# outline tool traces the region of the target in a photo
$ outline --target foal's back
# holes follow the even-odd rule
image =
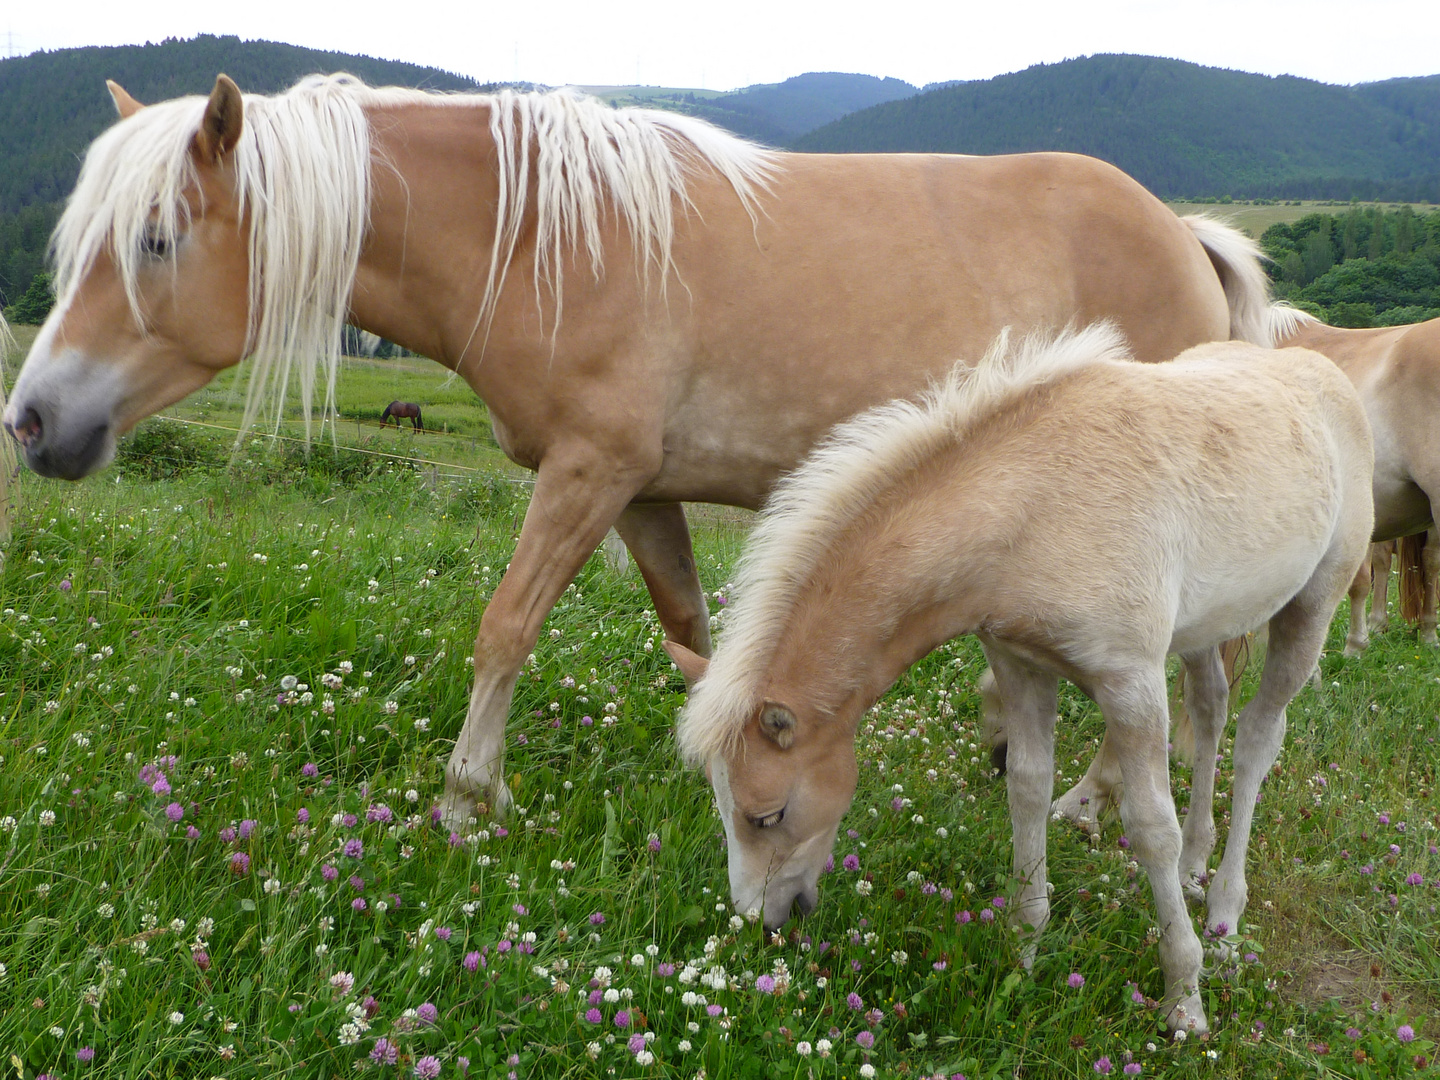
[[[991,499],[1004,571],[992,575],[1006,610],[1049,609],[1054,625],[1085,638],[1129,639],[1146,653],[1194,648],[1244,632],[1273,614],[1303,586],[1336,538],[1347,515],[1368,515],[1372,451],[1369,429],[1357,393],[1329,360],[1305,349],[1268,350],[1233,341],[1196,347],[1166,365],[1100,362],[1030,391],[974,432],[963,453],[983,452],[988,474],[997,478]]]

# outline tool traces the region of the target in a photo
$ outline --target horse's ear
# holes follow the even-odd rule
[[[783,704],[767,701],[762,707],[759,719],[759,725],[762,732],[782,749],[788,749],[793,743],[798,725],[798,721],[793,711]]]
[[[195,151],[202,160],[214,163],[234,149],[242,134],[244,108],[243,97],[237,85],[227,75],[219,74],[210,96],[194,143]]]
[[[709,660],[699,655],[683,645],[666,639],[662,644],[666,652],[680,669],[688,684],[692,685],[700,680],[708,670]]]
[[[127,119],[145,107],[130,95],[117,82],[107,79],[106,84],[120,118]]]

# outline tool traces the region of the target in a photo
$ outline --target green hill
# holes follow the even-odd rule
[[[1343,87],[1288,76],[1270,77],[1151,57],[1099,55],[1029,69],[988,80],[954,84],[852,113],[797,139],[797,149],[830,152],[912,151],[987,154],[1041,150],[1079,151],[1109,160],[1164,197],[1223,194],[1239,197],[1381,198],[1398,201],[1440,201],[1440,76]]]
[[[203,35],[191,40],[132,46],[57,50],[0,61],[0,305],[14,303],[42,267],[44,248],[65,197],[73,187],[83,149],[116,118],[104,80],[115,79],[140,101],[155,101],[187,94],[208,93],[218,72],[226,71],[247,91],[274,92],[286,88],[306,74],[346,70],[374,84],[396,84],[448,90],[478,89],[475,80],[427,67],[261,41],[242,42],[238,38]]]

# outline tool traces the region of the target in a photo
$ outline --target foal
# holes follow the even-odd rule
[[[1203,345],[1164,365],[1134,364],[1113,326],[1102,324],[1046,342],[1032,337],[1015,349],[1003,333],[976,369],[959,366],[919,404],[892,402],[845,424],[777,489],[747,546],[727,632],[710,663],[672,642],[666,648],[695,686],[677,728],[682,756],[708,770],[728,839],[731,896],[738,910],[761,909],[770,928],[817,904],[817,881],[856,786],[855,732],[864,712],[906,667],[949,638],[974,632],[984,644],[1006,709],[1015,876],[1022,884],[1011,918],[1040,930],[1048,920],[1045,836],[1052,792],[1057,679],[1067,677],[1101,705],[1127,787],[1122,812],[1135,855],[1149,875],[1158,914],[1166,1021],[1174,1028],[1206,1029],[1198,988],[1202,949],[1186,911],[1178,874],[1182,838],[1168,784],[1165,657],[1178,651],[1196,675],[1196,714],[1220,722],[1226,689],[1216,645],[1269,618],[1271,638],[1262,685],[1241,726],[1242,791],[1258,785],[1281,743],[1285,706],[1310,673],[1336,607],[1366,550],[1372,525],[1370,433],[1355,390],[1332,363],[1307,350],[1270,351],[1238,343]],[[1227,866],[1241,877],[1253,798],[1237,796]]]

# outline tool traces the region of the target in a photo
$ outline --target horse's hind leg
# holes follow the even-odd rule
[[[1202,899],[1208,860],[1215,846],[1216,833],[1213,814],[1214,785],[1219,741],[1225,725],[1228,702],[1228,687],[1218,647],[1182,656],[1187,678],[1186,706],[1194,738],[1190,799],[1182,830],[1182,849],[1180,859],[1180,881],[1192,899]]]
[[[1249,837],[1260,787],[1281,747],[1286,727],[1286,707],[1309,678],[1322,647],[1344,580],[1333,574],[1328,597],[1324,582],[1313,582],[1270,620],[1268,654],[1257,693],[1239,714],[1233,754],[1234,768],[1230,828],[1222,860],[1211,881],[1207,895],[1207,931],[1219,938],[1238,931],[1248,896],[1245,868]]]
[[[1118,759],[1115,755],[1108,728],[1088,768],[1080,781],[1053,803],[1052,811],[1084,830],[1094,838],[1099,835],[1101,820],[1112,802],[1118,802],[1123,779]]]
[[[1440,605],[1440,529],[1433,525],[1426,534],[1426,541],[1421,554],[1421,565],[1425,575],[1423,599],[1419,622],[1419,642],[1431,645],[1437,645],[1437,609]]]
[[[1106,676],[1096,687],[1096,699],[1106,717],[1106,727],[1126,788],[1120,811],[1133,854],[1148,873],[1161,934],[1159,950],[1166,986],[1163,1013],[1170,1028],[1204,1031],[1208,1026],[1197,988],[1203,951],[1193,928],[1181,888],[1179,872],[1182,836],[1169,786],[1167,751],[1168,709],[1163,658],[1150,667],[1141,667]]]
[[[1373,550],[1384,545],[1372,545],[1372,555],[1363,561],[1348,590],[1349,610],[1349,630],[1343,652],[1346,657],[1358,656],[1367,648],[1369,641],[1365,608],[1366,599],[1371,591],[1375,560]],[[1372,601],[1371,618],[1373,623],[1375,607]],[[1388,583],[1388,570],[1383,580]],[[1383,599],[1380,605],[1383,611]]]
[[[986,650],[1003,711],[1003,723],[1007,738],[1007,784],[1013,834],[1014,875],[1020,883],[1020,894],[1010,914],[1010,923],[1018,928],[1027,926],[1037,936],[1049,920],[1049,906],[1046,857],[1046,829],[1053,786],[1057,678],[1027,665],[991,642]],[[1033,938],[1021,951],[1026,968],[1032,965],[1036,947]]]
[[[1367,622],[1370,634],[1375,635],[1383,633],[1388,629],[1389,621],[1388,597],[1392,565],[1398,546],[1394,540],[1372,545],[1367,559],[1372,582],[1370,594],[1370,610]]]
[[[699,579],[686,519],[680,503],[662,504],[631,504],[618,517],[614,526],[633,556],[645,582],[668,639],[681,644],[704,658],[710,655],[709,611]]]
[[[527,513],[509,566],[483,614],[474,652],[474,682],[467,715],[448,764],[441,813],[452,829],[462,828],[475,810],[475,800],[487,795],[497,815],[506,812],[512,799],[503,779],[504,730],[511,699],[521,665],[534,645],[547,614],[637,490],[653,475],[628,459],[602,456],[590,447],[568,447],[551,451],[541,463]]]

